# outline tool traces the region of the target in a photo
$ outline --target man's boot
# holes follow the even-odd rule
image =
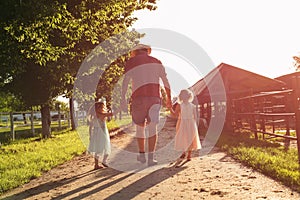
[[[140,152],[138,156],[137,154],[137,161],[142,162],[140,163],[145,163],[146,161],[145,152]]]
[[[157,160],[154,159],[154,154],[155,153],[152,152],[148,153],[148,166],[152,166],[157,164],[158,163]]]

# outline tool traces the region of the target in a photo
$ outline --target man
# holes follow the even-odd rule
[[[151,46],[140,44],[132,49],[131,58],[126,62],[125,69],[125,74],[122,86],[122,108],[127,109],[126,94],[130,79],[132,84],[131,107],[131,113],[133,122],[136,124],[136,135],[138,144],[139,154],[136,159],[142,163],[146,163],[145,148],[145,140],[146,142],[145,129],[147,125],[149,132],[148,139],[148,167],[157,164],[157,162],[153,156],[156,147],[157,137],[157,125],[159,121],[159,113],[161,105],[160,80],[162,80],[167,97],[167,107],[171,108],[171,99],[170,86],[166,74],[165,69],[160,60],[150,56],[151,50]]]

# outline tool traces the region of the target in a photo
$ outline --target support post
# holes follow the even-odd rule
[[[14,125],[13,112],[10,112],[10,125],[11,129],[12,139],[14,142],[15,138],[15,132]]]
[[[31,131],[34,136],[35,131],[34,126],[34,118],[33,111],[31,111],[31,115],[30,119],[31,123]]]
[[[300,89],[298,89],[300,85],[299,79],[300,77],[296,76],[294,76],[292,82],[293,80],[293,84],[294,100],[294,105],[295,115],[296,123],[295,121],[296,129],[297,142],[298,156],[298,162],[300,165],[300,111],[299,107],[300,95]]]

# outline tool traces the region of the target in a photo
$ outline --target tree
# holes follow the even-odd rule
[[[1,1],[0,5],[1,9],[0,20],[0,56],[2,63],[0,75],[1,82],[0,87],[2,91],[9,91],[19,98],[28,106],[35,106],[40,105],[42,114],[42,135],[46,138],[52,136],[49,130],[50,122],[50,112],[49,108],[52,99],[64,93],[67,97],[72,97],[72,91],[75,78],[80,65],[86,56],[99,44],[113,35],[123,32],[138,19],[131,16],[135,10],[146,9],[155,10],[155,0],[145,0],[138,2],[135,0],[125,0],[121,1],[113,0],[65,0],[49,1],[43,0],[37,1],[33,0],[21,1],[14,0],[10,1]]]
[[[20,111],[24,111],[28,109],[29,108],[26,108],[24,104],[20,99],[16,98],[13,94],[9,93],[6,93],[0,92],[0,112],[5,112]]]
[[[298,56],[293,56],[294,62],[295,60],[294,64],[295,70],[298,71],[300,70],[300,57]]]

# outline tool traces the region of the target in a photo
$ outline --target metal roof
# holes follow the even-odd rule
[[[221,64],[208,73],[206,76],[197,82],[192,86],[190,88],[199,99],[203,98],[207,102],[211,96],[224,96],[226,93],[226,98],[231,98],[232,95],[237,96],[243,96],[263,91],[282,90],[286,85],[284,82],[266,77],[243,69],[225,63],[221,63]]]

